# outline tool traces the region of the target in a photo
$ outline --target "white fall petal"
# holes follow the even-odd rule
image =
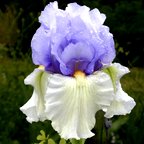
[[[28,85],[32,85],[34,88],[33,94],[29,101],[19,109],[27,116],[27,121],[32,122],[42,121],[46,120],[45,107],[45,102],[44,97],[46,89],[46,85],[47,81],[45,81],[45,77],[49,76],[48,75],[48,73],[44,73],[42,69],[38,68],[39,69],[36,69],[27,77],[26,78],[24,81],[25,84]]]
[[[120,79],[122,76],[128,73],[129,73],[129,69],[128,68],[123,66],[118,63],[116,63],[112,64],[109,68],[109,75],[111,75],[111,79],[113,79],[113,83],[115,84],[115,92],[114,99],[111,104],[108,108],[106,112],[105,117],[110,118],[114,116],[115,115],[125,115],[131,112],[131,111],[134,107],[136,104],[134,100],[134,99],[129,96],[128,95],[127,93],[123,91],[121,86]]]
[[[34,88],[34,92],[31,98],[24,106],[20,108],[27,117],[28,122],[38,121],[38,120],[42,121],[47,119],[52,121],[52,125],[55,130],[59,133],[62,138],[67,139],[76,138],[74,139],[88,138],[94,135],[91,131],[95,124],[95,115],[97,111],[102,109],[105,113],[105,117],[111,118],[114,115],[126,114],[130,112],[135,105],[134,100],[125,93],[122,89],[120,83],[120,78],[129,71],[127,68],[120,65],[121,64],[114,63],[108,68],[104,70],[95,72],[94,74],[87,76],[79,74],[74,77],[64,76],[60,74],[51,74],[43,70],[39,69],[35,69],[25,80],[25,84],[31,84]]]
[[[113,99],[113,86],[111,80],[109,76],[103,72],[98,72],[94,74],[96,75],[87,76],[87,77],[80,76],[76,78],[63,76],[58,74],[54,74],[49,80],[48,86],[45,98],[46,98],[46,108],[47,118],[51,120],[53,128],[60,134],[62,138],[68,139],[73,138],[77,139],[84,138],[92,137],[94,135],[91,131],[95,124],[95,115],[97,111],[101,109],[101,107],[106,107],[110,106],[111,102]]]

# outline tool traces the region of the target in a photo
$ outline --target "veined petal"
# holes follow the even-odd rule
[[[95,124],[95,115],[97,111],[101,109],[106,112],[105,117],[109,118],[114,115],[118,115],[125,114],[129,113],[135,105],[134,100],[130,97],[122,90],[121,85],[119,80],[124,74],[128,72],[127,68],[120,65],[121,64],[114,63],[108,68],[102,71],[98,71],[91,75],[87,76],[82,72],[75,73],[74,77],[64,76],[60,74],[51,74],[41,69],[35,69],[33,73],[28,76],[25,80],[25,84],[31,84],[34,88],[34,92],[31,98],[24,106],[20,108],[27,116],[27,120],[30,122],[41,120],[42,121],[47,119],[52,121],[52,125],[55,130],[59,133],[62,138],[69,139],[73,138],[78,139],[84,138],[85,139],[93,136],[94,135],[91,131]]]
[[[131,111],[134,107],[135,106],[135,102],[133,98],[129,97],[128,94],[123,91],[121,87],[121,86],[120,82],[118,85],[117,83],[117,90],[113,101],[112,102],[110,108],[109,106],[106,112],[105,117],[110,118],[114,116],[115,115],[125,115],[131,112]]]
[[[70,70],[72,70],[72,73],[69,74],[72,74],[75,70],[75,69],[76,64],[78,69],[80,64],[81,67],[82,66],[81,61],[84,61],[84,59],[87,63],[91,61],[91,60],[94,56],[93,57],[94,50],[89,46],[85,44],[78,42],[80,43],[74,44],[70,44],[66,47],[61,56],[61,58],[65,64],[67,64],[67,68],[68,66]],[[65,65],[63,70],[63,66],[61,64],[61,70],[66,76],[66,72],[64,71],[65,69]],[[69,66],[71,65],[68,65],[68,63],[72,64],[72,60],[74,62],[74,66],[72,67]],[[82,71],[85,71],[85,69],[82,69]]]
[[[62,138],[69,139],[74,138],[76,139],[92,137],[94,135],[91,131],[95,124],[95,115],[98,110],[106,108],[110,106],[111,102],[113,99],[113,85],[109,76],[103,72],[97,72],[93,75],[87,76],[79,76],[75,78],[66,76],[63,76],[59,74],[54,74],[49,77],[48,81],[48,85],[46,93],[46,112],[47,118],[51,120],[53,128],[60,134]]]
[[[33,50],[32,56],[34,64],[39,65],[44,65],[45,67],[49,66],[52,60],[51,59],[50,50],[51,52],[50,45],[50,33],[52,33],[48,30],[45,30],[44,27],[40,26],[37,31],[34,35],[31,42],[32,52]]]
[[[93,24],[94,22],[93,26],[97,26],[97,30],[99,27],[99,26],[103,24],[106,18],[105,14],[100,13],[100,11],[96,8],[90,11],[90,17]]]
[[[50,29],[55,29],[56,27],[56,20],[55,16],[58,11],[59,13],[58,4],[55,0],[55,2],[51,3],[45,7],[44,11],[42,11],[40,16],[39,17],[39,22],[45,26]]]
[[[65,10],[59,9],[58,4],[55,0],[55,2],[50,2],[41,13],[39,17],[39,21],[41,24],[40,28],[38,29],[33,37],[31,44],[32,48],[32,56],[34,64],[41,65],[45,66],[46,70],[53,72],[58,73],[65,75],[73,75],[73,65],[69,62],[65,63],[64,61],[66,61],[71,58],[70,52],[73,52],[73,48],[72,44],[75,45],[79,44],[83,45],[84,52],[88,51],[87,55],[83,54],[79,55],[82,48],[81,46],[76,52],[74,57],[77,61],[82,55],[82,65],[80,70],[85,72],[87,75],[91,74],[95,71],[99,70],[105,66],[102,65],[107,65],[108,67],[115,57],[115,52],[113,35],[109,32],[109,28],[107,26],[103,25],[106,18],[106,16],[97,9],[90,10],[90,8],[86,6],[81,6],[76,3],[72,3],[68,4]],[[92,54],[92,59],[90,58]],[[67,55],[63,54],[66,53]]]
[[[111,77],[115,91],[115,94],[114,99],[111,104],[111,105],[106,111],[105,117],[110,118],[114,116],[115,115],[124,115],[130,113],[132,109],[133,109],[136,104],[133,98],[129,97],[128,94],[123,91],[120,83],[120,79],[123,75],[128,73],[129,71],[129,69],[128,68],[123,66],[118,63],[116,63],[112,64],[109,68],[107,68],[105,72]]]
[[[81,6],[76,3],[70,3],[72,4],[68,4],[68,6],[66,7],[66,11],[71,17],[82,16],[80,15],[85,14],[89,12],[90,8],[86,6]]]
[[[40,68],[38,69],[36,69],[24,80],[25,84],[32,85],[34,88],[33,94],[29,101],[19,109],[27,116],[27,119],[29,122],[40,121],[38,120],[42,121],[46,120],[46,116],[44,111],[45,109],[45,104],[44,97],[46,89],[46,85],[47,81],[44,79],[47,78],[49,74],[45,72]]]

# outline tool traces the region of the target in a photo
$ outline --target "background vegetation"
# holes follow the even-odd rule
[[[31,144],[37,142],[36,137],[43,128],[48,135],[57,141],[59,138],[52,128],[49,121],[30,124],[25,120],[25,116],[19,111],[19,107],[23,105],[30,97],[32,92],[32,87],[24,85],[23,80],[35,67],[32,63],[31,58],[31,52],[30,45],[31,39],[36,30],[39,26],[38,20],[38,16],[45,6],[50,0],[1,0],[0,3],[0,109],[0,144]],[[120,116],[112,118],[112,127],[110,130],[110,143],[123,144],[142,144],[144,140],[144,81],[144,59],[143,61],[144,47],[143,43],[144,39],[144,0],[90,0],[92,1],[84,0],[76,0],[76,2],[82,5],[84,4],[92,8],[96,7],[102,12],[106,14],[107,18],[105,24],[109,26],[112,33],[113,33],[116,44],[117,56],[115,60],[130,68],[131,72],[121,79],[123,87],[128,94],[134,98],[137,104],[130,115]],[[58,0],[60,8],[64,8],[70,2],[75,2],[72,0]],[[87,140],[86,143],[94,143],[93,141]]]

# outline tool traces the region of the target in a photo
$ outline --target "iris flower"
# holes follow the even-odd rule
[[[62,138],[69,139],[73,138],[78,139],[84,138],[85,139],[93,136],[94,135],[91,131],[96,122],[95,117],[96,112],[103,109],[106,118],[110,118],[116,115],[124,115],[130,113],[135,105],[135,101],[124,92],[121,87],[120,78],[129,72],[129,69],[118,63],[112,63],[115,57],[115,51],[113,35],[109,32],[109,28],[103,24],[106,18],[107,17],[96,9],[91,10],[86,6],[81,6],[76,3],[69,3],[65,10],[58,9],[58,3],[55,1],[48,4],[42,12],[39,18],[40,26],[34,35],[31,42],[32,52],[32,57],[34,64],[39,66],[24,80],[24,84],[32,85],[34,89],[33,94],[29,101],[19,109],[27,116],[27,119],[30,123],[40,121],[51,120],[53,128],[59,133]]]

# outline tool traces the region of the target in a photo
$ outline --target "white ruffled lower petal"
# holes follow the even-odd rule
[[[58,74],[51,74],[41,69],[35,69],[25,80],[25,84],[29,84],[33,86],[34,90],[33,94],[31,98],[25,105],[20,108],[22,112],[26,114],[28,122],[38,121],[42,121],[47,119],[52,121],[52,125],[55,130],[59,133],[62,138],[69,139],[73,138],[78,139],[84,138],[85,139],[93,136],[94,135],[91,131],[95,124],[95,115],[98,110],[102,110],[105,111],[105,117],[109,118],[115,115],[124,115],[130,112],[135,105],[134,100],[130,97],[122,90],[120,82],[120,78],[125,74],[129,72],[127,68],[120,65],[121,64],[114,63],[108,68],[102,71],[98,71],[91,75],[87,76],[83,76],[73,77],[65,76]]]
[[[128,95],[128,94],[123,91],[120,83],[120,79],[121,77],[129,72],[129,69],[128,68],[123,66],[118,63],[115,63],[111,65],[111,66],[113,70],[113,72],[111,71],[113,74],[109,74],[109,75],[113,75],[114,78],[112,78],[115,84],[116,89],[115,91],[115,95],[113,100],[110,106],[110,107],[107,108],[106,112],[105,117],[110,118],[114,116],[115,115],[125,115],[131,112],[131,111],[134,107],[136,104],[134,100],[134,99],[129,96]]]
[[[98,72],[93,75],[83,78],[77,79],[70,77],[63,76],[58,74],[53,75],[49,80],[46,95],[46,110],[47,118],[51,120],[53,128],[60,134],[62,138],[68,139],[73,138],[77,139],[84,138],[92,137],[94,135],[91,131],[95,124],[95,116],[96,112],[104,107],[106,107],[110,106],[110,104],[113,98],[113,86],[111,80],[109,76],[103,72]]]
[[[121,87],[120,82],[118,87],[117,85],[117,92],[116,92],[114,100],[112,102],[110,108],[109,106],[105,115],[105,117],[110,118],[114,116],[115,115],[125,115],[131,112],[131,110],[134,108],[135,104],[135,100],[134,102],[133,98],[129,97],[128,94],[123,91]]]
[[[43,70],[39,69],[35,69],[25,80],[25,84],[33,85],[34,89],[32,96],[28,102],[19,109],[27,116],[27,120],[30,122],[36,122],[40,120],[41,121],[42,121],[46,120],[45,109],[45,104],[44,97],[46,89],[46,85],[47,81],[45,80],[48,76],[48,73],[44,73]]]

